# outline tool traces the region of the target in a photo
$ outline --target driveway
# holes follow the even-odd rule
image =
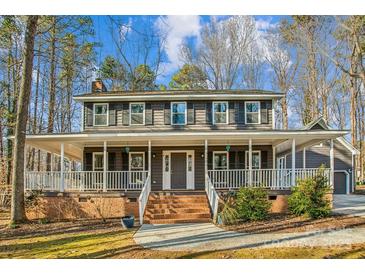
[[[204,223],[202,224],[184,224],[162,225],[152,225],[146,224],[141,227],[134,236],[135,242],[145,248],[168,251],[201,251],[224,250],[244,248],[298,247],[330,246],[339,245],[345,245],[365,242],[365,228],[357,228],[327,231],[313,231],[293,233],[264,233],[260,234],[248,233],[241,233],[223,230],[211,223]]]
[[[349,215],[365,217],[365,195],[357,195],[351,194],[353,195],[334,195],[333,206],[333,212],[336,213]]]

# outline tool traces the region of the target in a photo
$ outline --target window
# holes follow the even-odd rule
[[[108,124],[108,104],[106,103],[104,104],[94,104],[94,109],[93,114],[94,112],[93,122],[94,126],[107,126]]]
[[[171,104],[171,110],[172,114],[171,121],[172,125],[185,125],[186,123],[186,102],[174,102],[172,103]]]
[[[285,157],[281,157],[277,159],[278,165],[278,169],[285,169]]]
[[[213,124],[227,124],[228,122],[228,114],[227,116],[228,103],[226,102],[213,102]]]
[[[213,152],[213,169],[215,170],[219,170],[228,169],[228,152]]]
[[[145,122],[145,104],[143,103],[130,103],[130,124],[133,125],[143,125]]]
[[[93,171],[103,171],[104,167],[104,156],[103,152],[94,152],[93,155]]]
[[[144,169],[144,152],[130,152],[129,155],[129,167],[130,171],[143,171]]]
[[[245,123],[248,124],[259,124],[261,123],[260,118],[260,102],[245,102]]]
[[[252,151],[252,169],[260,169],[261,167],[261,152],[259,151]],[[246,169],[249,169],[249,151],[246,151],[245,154],[245,163]]]

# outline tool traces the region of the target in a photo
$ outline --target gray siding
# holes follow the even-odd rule
[[[157,191],[162,190],[162,156],[163,150],[195,150],[195,163],[194,161],[195,169],[195,189],[200,190],[204,190],[205,185],[204,172],[204,165],[205,161],[202,155],[204,155],[204,146],[174,147],[152,147],[152,155],[153,155],[151,163],[152,179],[152,190]],[[122,147],[110,147],[106,150],[109,152],[115,153],[115,170],[128,170],[128,157],[126,157]],[[98,147],[86,147],[84,150],[84,170],[92,170],[92,163],[90,157],[92,157],[92,152],[102,152],[104,148]],[[266,168],[272,168],[272,150],[271,146],[253,146],[253,150],[261,150],[262,155],[266,154],[266,159],[262,159],[262,166],[266,161]],[[229,149],[231,154],[238,152],[244,155],[248,148],[247,146],[233,146]],[[139,151],[145,151],[145,169],[148,170],[147,155],[147,147],[130,147],[130,152]],[[225,146],[215,146],[213,147],[209,147],[208,154],[210,154],[214,151],[225,151]],[[212,159],[209,158],[208,169],[211,169],[212,165]],[[236,156],[234,161],[243,161],[244,165],[244,159],[240,159]],[[232,167],[230,163],[230,168],[238,168],[238,163]]]
[[[127,116],[129,120],[129,110],[123,109],[123,103],[125,107],[128,103],[117,102],[109,103],[109,108],[115,110],[116,120],[115,118],[116,124],[114,125],[98,127],[93,126],[87,123],[87,113],[91,112],[94,104],[90,103],[85,103],[84,112],[84,131],[96,131],[101,130],[105,131],[110,130],[127,131],[132,129],[135,130],[163,130],[180,129],[178,130],[188,129],[207,130],[226,129],[230,130],[235,129],[272,129],[272,107],[271,100],[260,101],[262,106],[267,105],[267,123],[257,124],[259,125],[249,125],[244,123],[244,101],[230,101],[229,104],[233,108],[229,110],[227,114],[230,118],[228,124],[213,125],[207,118],[207,104],[211,104],[213,102],[199,101],[187,101],[188,104],[192,104],[192,108],[189,113],[194,117],[193,121],[184,126],[173,126],[169,124],[165,124],[165,115],[164,111],[166,102],[145,102],[151,104],[151,110],[150,110],[152,122],[145,125],[137,126],[136,125],[130,126],[125,120]],[[266,115],[266,112],[261,112],[261,115]]]

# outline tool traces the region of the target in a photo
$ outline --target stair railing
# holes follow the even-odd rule
[[[143,225],[143,218],[145,209],[148,201],[149,195],[151,191],[151,177],[149,174],[148,176],[143,187],[138,200],[139,200],[139,215],[140,225]]]
[[[219,196],[217,192],[214,187],[213,183],[212,183],[210,178],[207,174],[206,176],[206,185],[205,189],[207,194],[208,199],[212,212],[213,217],[213,221],[217,221],[216,220],[218,214]]]

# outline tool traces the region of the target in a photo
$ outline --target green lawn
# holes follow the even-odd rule
[[[179,252],[157,251],[145,249],[135,244],[133,240],[133,235],[136,229],[126,231],[122,229],[117,221],[109,221],[105,224],[93,221],[92,223],[86,222],[68,222],[48,224],[28,224],[16,229],[10,229],[4,226],[0,227],[0,258],[365,258],[365,244],[344,247],[328,248],[302,248],[242,249],[212,252]]]

